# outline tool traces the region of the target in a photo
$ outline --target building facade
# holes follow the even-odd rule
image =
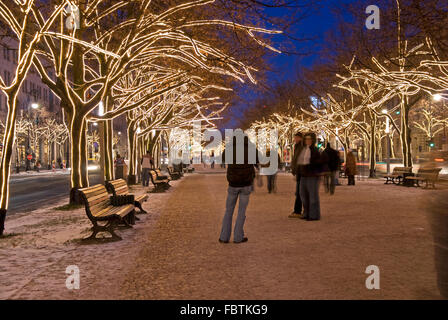
[[[43,168],[51,165],[54,160],[56,162],[68,159],[67,154],[68,150],[66,142],[61,144],[47,141],[37,128],[40,128],[45,125],[47,119],[53,119],[62,124],[62,113],[58,97],[53,94],[51,90],[41,81],[41,77],[33,66],[29,72],[22,86],[18,96],[18,106],[16,138],[12,162],[12,167],[16,170],[24,169],[28,170],[33,169],[37,161],[41,162]],[[18,49],[17,42],[13,39],[4,37],[0,39],[0,74],[5,84],[8,85],[13,81],[18,62]],[[8,111],[6,95],[0,91],[0,108],[1,134],[3,135],[4,125]],[[27,160],[30,156],[31,160]]]

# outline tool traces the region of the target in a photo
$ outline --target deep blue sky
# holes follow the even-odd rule
[[[293,36],[301,38],[306,37],[309,41],[293,41],[288,40],[288,50],[302,53],[307,55],[272,54],[268,60],[271,65],[272,71],[267,74],[268,79],[266,84],[270,87],[283,80],[296,78],[299,66],[311,67],[319,58],[318,48],[324,43],[326,33],[336,26],[337,21],[332,8],[340,7],[341,3],[349,3],[360,0],[318,0],[318,5],[312,7],[308,13],[307,17],[294,27],[294,32]],[[253,92],[253,89],[247,89],[242,95],[245,101],[231,109],[232,117],[232,121],[226,125],[234,127],[238,123],[237,119],[241,116],[241,111],[245,109],[252,101],[261,95]],[[280,16],[284,17],[290,14],[286,9],[269,9],[268,14],[274,16]],[[280,35],[273,40],[278,44],[283,45],[285,40],[284,36]]]
[[[317,4],[312,8],[306,18],[303,20],[295,28],[294,36],[299,37],[305,37],[311,39],[310,41],[298,42],[292,43],[292,50],[307,54],[306,56],[297,56],[285,54],[280,54],[276,55],[270,60],[277,72],[269,75],[270,81],[279,77],[283,79],[294,78],[298,64],[306,66],[311,66],[315,61],[319,59],[318,48],[324,43],[326,33],[336,26],[337,21],[333,9],[340,8],[342,4],[360,2],[359,0],[316,0]],[[288,13],[286,9],[270,9],[269,14],[276,16],[286,16]],[[281,42],[285,40],[281,36],[277,36],[276,41]],[[366,2],[367,7],[369,1],[361,0],[361,2]],[[348,14],[345,18],[349,19]]]

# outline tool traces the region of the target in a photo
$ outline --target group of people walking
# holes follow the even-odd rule
[[[324,184],[326,192],[334,195],[338,180],[341,163],[339,152],[331,147],[330,143],[327,143],[326,148],[321,152],[316,145],[317,139],[314,133],[303,134],[299,132],[294,135],[294,152],[291,164],[291,169],[296,181],[296,195],[293,212],[288,217],[304,219],[308,221],[315,221],[320,220],[321,216],[319,189],[321,177],[324,177]],[[226,243],[230,241],[233,213],[239,197],[239,203],[238,214],[234,230],[234,242],[239,243],[249,241],[244,232],[245,213],[249,202],[249,197],[253,189],[253,183],[256,176],[256,170],[259,166],[258,159],[255,164],[248,163],[247,159],[249,139],[245,136],[245,160],[243,164],[236,164],[235,160],[228,165],[227,178],[229,184],[226,205],[219,242]],[[357,172],[356,159],[352,152],[348,150],[346,158],[345,169],[349,185],[354,185]],[[275,187],[275,175],[269,174],[268,179],[268,192],[271,193]],[[234,144],[234,158],[236,153]]]

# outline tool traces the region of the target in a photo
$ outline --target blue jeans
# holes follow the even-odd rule
[[[226,203],[226,209],[222,224],[222,228],[220,238],[220,240],[224,241],[228,241],[230,240],[232,224],[234,210],[239,196],[239,201],[238,214],[235,225],[234,232],[234,242],[241,242],[244,237],[244,231],[243,229],[246,216],[245,215],[246,209],[248,205],[249,201],[249,197],[252,190],[253,190],[253,186],[239,187],[233,187],[229,186],[228,191]]]
[[[150,169],[148,168],[143,168],[142,171],[142,185],[145,186],[149,186],[149,182],[150,178],[149,173],[150,175]]]
[[[319,187],[319,177],[308,177],[302,176],[300,184],[300,196],[303,204],[304,210],[304,216],[310,219],[319,220],[320,218],[320,210]]]
[[[294,213],[299,214],[303,213],[302,212],[302,202],[300,194],[300,185],[301,177],[300,175],[296,175],[296,190],[295,195],[296,197],[294,207]]]
[[[267,175],[267,184],[268,192],[270,193],[274,191],[275,189],[275,183],[276,175]]]
[[[331,194],[334,194],[335,190],[336,182],[337,171],[332,171],[328,173],[327,173],[324,178],[325,178],[325,190],[328,194],[329,191]]]

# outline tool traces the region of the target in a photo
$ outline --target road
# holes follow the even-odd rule
[[[26,176],[27,175],[12,176],[10,182],[10,202],[8,210],[9,215],[21,212],[31,211],[52,203],[55,203],[67,197],[67,203],[70,188],[69,179],[69,174],[51,173],[41,173],[43,174]],[[90,183],[93,184],[100,183],[100,175],[97,173],[89,175]]]

